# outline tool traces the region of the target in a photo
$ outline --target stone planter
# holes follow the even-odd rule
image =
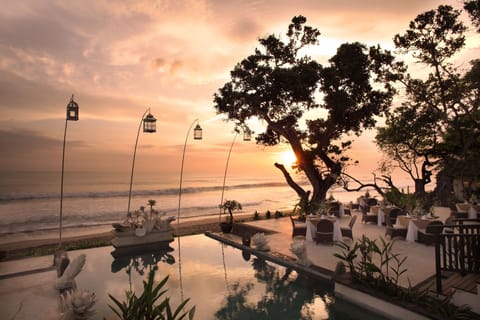
[[[360,290],[356,286],[351,284],[350,281],[337,277],[335,280],[335,288],[334,290],[335,296],[341,299],[357,305],[381,315],[389,319],[396,320],[410,319],[427,320],[430,318],[421,313],[389,301],[388,302],[388,297],[380,297],[368,292],[370,290]]]
[[[221,231],[224,233],[229,233],[231,232],[233,228],[233,224],[232,223],[222,222],[220,224]]]

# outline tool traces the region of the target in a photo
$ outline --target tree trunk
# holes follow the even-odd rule
[[[282,172],[288,185],[294,190],[301,199],[305,198],[307,192],[294,181],[289,173],[285,168],[283,164],[275,163],[274,165]]]
[[[305,201],[305,203],[318,203],[323,202],[326,198],[327,193],[330,188],[334,183],[334,179],[329,177],[329,178],[322,180],[316,171],[308,170],[303,169],[313,189],[313,193],[311,199],[308,199],[310,192],[305,190],[293,180],[291,176],[284,166],[283,164],[275,163],[275,167],[277,167],[283,174],[287,183],[297,194],[300,198],[300,201]]]
[[[415,185],[415,189],[414,193],[417,197],[422,198],[424,198],[425,194],[425,183],[424,179],[414,179]]]

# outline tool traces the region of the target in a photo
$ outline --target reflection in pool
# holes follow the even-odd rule
[[[84,269],[76,278],[78,287],[95,292],[97,296],[96,308],[97,312],[96,319],[115,319],[107,304],[112,303],[108,298],[108,292],[123,302],[125,295],[125,291],[131,289],[139,292],[143,289],[142,280],[146,280],[151,269],[157,269],[155,277],[158,282],[168,275],[167,292],[172,306],[178,306],[183,298],[190,298],[187,308],[196,305],[195,320],[212,319],[289,319],[382,319],[342,304],[342,310],[336,310],[332,294],[334,285],[328,282],[315,280],[288,269],[243,253],[239,250],[202,235],[177,238],[172,244],[170,249],[140,256],[115,259],[111,256],[112,247],[108,247],[74,251],[68,253],[71,259],[81,253],[85,253],[87,257]]]

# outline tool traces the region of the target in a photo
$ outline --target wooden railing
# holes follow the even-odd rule
[[[466,224],[472,221],[477,221],[479,220],[463,219],[457,223],[459,224],[444,225],[444,231],[448,230],[451,232],[443,232],[437,236],[435,247],[436,269],[436,281],[437,293],[442,293],[442,271],[446,271],[459,272],[463,275],[470,273],[480,273],[480,224]]]

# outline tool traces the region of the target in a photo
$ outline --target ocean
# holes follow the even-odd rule
[[[59,224],[61,176],[59,172],[2,172],[0,183],[0,243],[31,238],[36,234],[40,234],[54,236],[58,232]],[[108,172],[65,172],[64,178],[63,213],[63,227],[65,231],[73,230],[86,232],[93,229],[107,230],[115,222],[122,222],[127,214],[130,174]],[[299,198],[279,173],[278,178],[266,177],[228,176],[224,193],[224,200],[236,200],[242,204],[242,213],[252,213],[256,211],[263,216],[267,210],[273,212],[293,209]],[[219,206],[222,194],[223,176],[184,176],[182,183],[182,191],[180,209],[180,221],[205,217],[218,217],[220,212]],[[130,211],[138,210],[142,206],[148,207],[148,199],[156,200],[155,210],[177,218],[179,195],[179,175],[163,175],[147,173],[135,173],[130,207]],[[332,190],[332,195],[338,200],[344,202],[352,201],[365,192],[348,193],[340,189]]]

